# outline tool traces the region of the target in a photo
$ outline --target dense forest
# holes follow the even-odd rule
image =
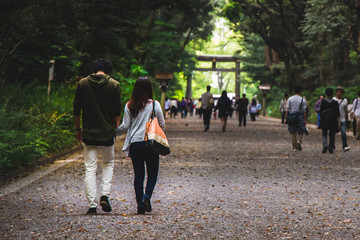
[[[304,1],[286,0],[185,0],[181,1],[159,0],[106,0],[2,0],[0,7],[0,174],[22,166],[36,163],[35,159],[74,145],[72,115],[72,100],[76,81],[90,73],[93,60],[102,57],[110,59],[114,67],[113,77],[121,83],[123,103],[129,98],[135,80],[138,76],[147,75],[151,77],[155,86],[155,96],[159,96],[158,84],[154,79],[155,73],[161,71],[174,72],[174,79],[169,83],[168,97],[181,97],[185,95],[186,81],[193,76],[196,63],[195,53],[222,54],[229,50],[242,60],[242,83],[255,87],[255,92],[258,84],[271,84],[272,90],[268,97],[270,101],[277,102],[281,94],[292,89],[295,84],[302,84],[312,102],[328,86],[342,85],[346,88],[348,98],[353,97],[360,82],[360,0],[308,0]],[[46,96],[50,61],[55,59],[55,73],[50,96]],[[219,75],[219,91],[226,89],[232,93],[234,84],[231,78]],[[207,76],[193,78],[193,85],[199,93],[212,80]],[[224,38],[216,47],[208,45],[214,29]],[[231,36],[220,30],[222,25],[215,26],[219,18],[226,19],[232,32]]]
[[[253,43],[254,35],[262,38],[265,49],[265,64],[271,73],[268,78],[261,77],[262,81],[271,85],[291,89],[294,84],[302,84],[306,90],[313,90],[320,86],[336,85],[340,84],[346,86],[360,84],[359,64],[360,24],[360,0],[309,0],[305,1],[283,0],[229,0],[223,11],[224,15],[231,21],[233,30],[242,35],[245,46]],[[253,74],[263,74],[263,71],[253,71]]]

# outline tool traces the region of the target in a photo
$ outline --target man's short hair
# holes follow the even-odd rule
[[[285,93],[284,96],[287,97],[290,95],[287,93]]]
[[[334,94],[334,90],[331,88],[326,88],[325,92],[327,96],[333,96]]]
[[[102,71],[106,74],[111,74],[112,72],[112,65],[111,61],[108,60],[103,58],[102,58],[95,60],[93,63],[92,69],[94,73],[97,73],[98,71]]]
[[[295,95],[296,94],[297,94],[301,92],[302,92],[302,87],[300,85],[296,85],[294,88]]]
[[[211,90],[211,86],[207,86],[206,88],[208,92],[209,91]]]
[[[242,94],[243,97],[246,97],[246,94]]]

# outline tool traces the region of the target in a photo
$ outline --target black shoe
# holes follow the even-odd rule
[[[333,149],[329,149],[329,153],[332,154],[334,153],[334,150]]]
[[[145,211],[147,212],[151,212],[152,210],[152,208],[151,203],[149,198],[145,198],[143,202],[144,208]]]
[[[297,143],[296,147],[298,151],[302,151],[302,147],[300,143]]]
[[[97,208],[96,207],[94,208],[89,208],[88,212],[87,210],[87,215],[96,215],[97,213]]]
[[[207,126],[209,125],[205,126],[204,132],[207,132],[209,130],[209,126]]]
[[[222,132],[225,132],[226,131],[226,127],[224,125],[222,128]]]
[[[141,214],[141,215],[145,214],[145,210],[142,206],[142,208],[138,208],[137,213],[137,214]]]
[[[328,147],[324,147],[322,153],[326,153],[328,149]]]
[[[109,198],[106,196],[101,196],[100,201],[100,205],[102,206],[102,210],[105,212],[111,212],[112,210],[111,206],[109,202]]]

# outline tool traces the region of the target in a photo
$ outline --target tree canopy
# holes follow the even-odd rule
[[[320,86],[335,84],[349,85],[358,82],[359,58],[359,42],[358,38],[360,26],[360,20],[359,1],[327,0],[310,0],[304,1],[282,0],[229,0],[222,13],[232,22],[233,30],[244,35],[244,40],[250,43],[258,36],[263,40],[265,48],[265,61],[268,68],[271,72],[272,79],[265,77],[261,80],[285,88],[291,88],[295,84],[302,84],[306,88],[310,90]]]

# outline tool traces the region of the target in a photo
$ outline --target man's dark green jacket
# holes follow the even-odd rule
[[[114,143],[115,117],[120,116],[121,100],[121,91],[119,82],[113,79],[108,75],[102,75],[92,74],[87,77],[80,80],[77,87],[74,100],[74,115],[79,117],[82,112],[83,134],[82,139],[85,144],[90,145],[95,145],[102,146],[100,145],[110,146]]]

